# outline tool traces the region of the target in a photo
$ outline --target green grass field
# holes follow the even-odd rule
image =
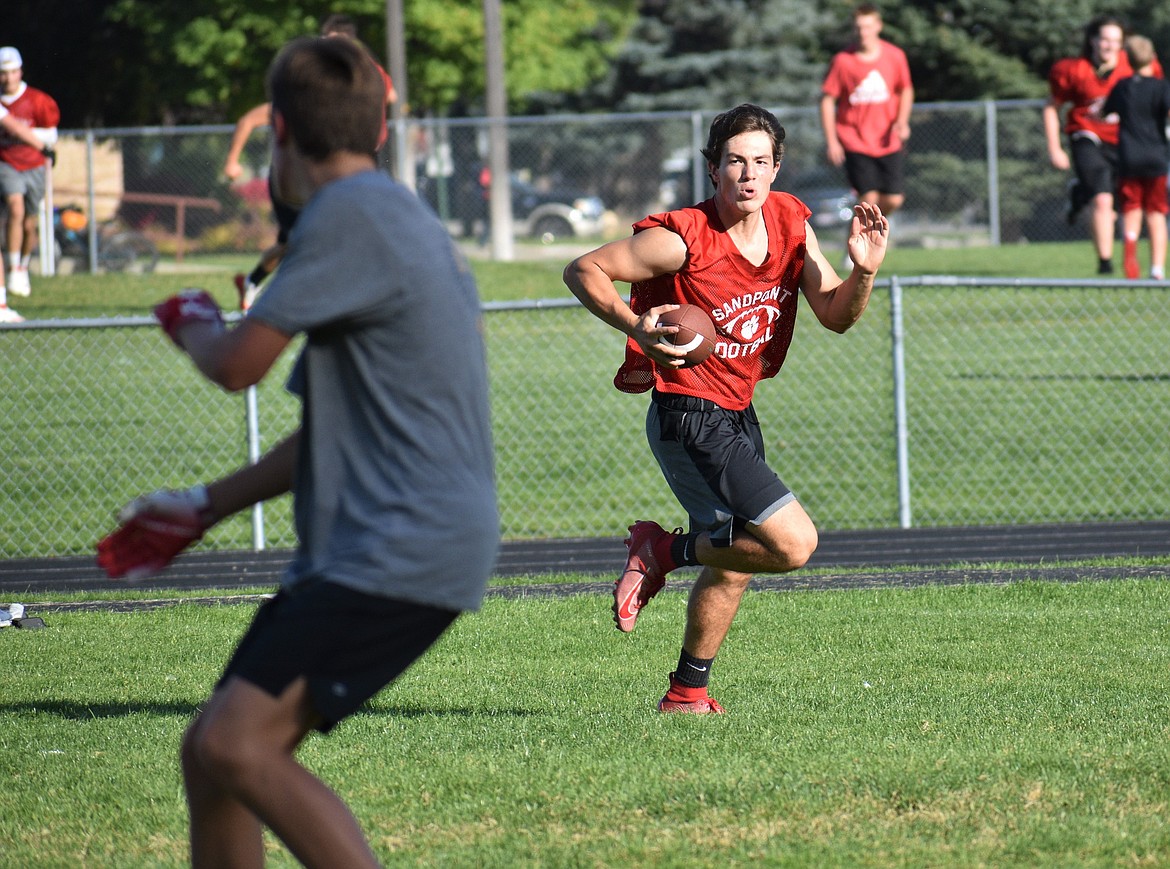
[[[676,657],[685,596],[664,592],[628,637],[615,632],[603,597],[488,601],[482,613],[464,618],[418,666],[330,737],[309,739],[301,758],[349,801],[385,865],[484,867],[656,866],[894,867],[1065,867],[1160,866],[1170,861],[1168,715],[1168,584],[1120,579],[1114,582],[835,592],[749,593],[714,672],[713,693],[729,710],[722,718],[664,717],[652,710]],[[182,605],[148,612],[47,612],[48,630],[0,632],[0,829],[4,830],[3,865],[50,867],[181,866],[186,860],[186,817],[175,753],[182,733],[254,607]],[[294,863],[274,839],[267,848],[274,867]]]
[[[518,867],[638,866],[901,867],[1097,867],[1170,865],[1167,612],[1170,584],[1128,579],[1121,563],[1116,581],[821,592],[749,592],[715,669],[711,690],[730,714],[703,718],[659,716],[653,709],[677,657],[686,596],[668,589],[654,601],[631,636],[616,633],[604,595],[488,600],[482,613],[466,617],[411,671],[329,738],[310,738],[300,757],[351,804],[381,859],[389,866]],[[186,864],[186,817],[176,756],[180,735],[201,704],[255,607],[180,605],[125,613],[45,610],[46,631],[0,630],[0,866],[172,867]],[[211,259],[194,275],[63,277],[41,283],[20,310],[30,318],[143,314],[152,302],[191,282],[208,286],[230,305],[230,273],[251,263]],[[892,251],[888,266],[902,274],[983,274],[1088,277],[1072,267],[1092,258],[1086,243],[985,251]],[[196,448],[225,431],[174,427],[169,452],[139,454],[128,444],[107,457],[110,470],[78,498],[115,501],[123,467],[171,461],[185,476],[208,472],[216,461]],[[474,263],[486,300],[561,296],[560,262]],[[66,387],[39,405],[55,438],[64,437],[102,395]],[[840,431],[872,431],[884,412],[866,397],[876,381],[864,379],[830,416]],[[165,343],[149,341],[131,336],[121,353],[156,378],[168,363]],[[889,460],[863,437],[823,463],[826,479],[851,463]],[[794,374],[844,363],[853,348],[807,348]],[[513,391],[524,398],[553,374],[519,359]],[[1003,330],[1011,300],[991,295],[979,310],[989,335]],[[634,443],[641,435],[616,403],[590,406]],[[809,409],[791,408],[789,430],[815,430],[823,423]],[[175,597],[181,592],[122,591],[55,598]],[[961,347],[932,346],[927,366],[950,366]],[[158,426],[164,417],[130,397],[140,427]],[[823,446],[781,440],[770,448],[817,457]],[[599,329],[587,341],[588,353],[610,353],[612,338]],[[509,497],[542,488],[535,480],[501,481]],[[278,841],[269,840],[270,864],[295,865]],[[1045,382],[1023,379],[1020,414]],[[515,582],[596,582],[596,577],[558,575]],[[944,476],[953,461],[942,450],[925,466]],[[540,492],[539,509],[563,510],[555,492]],[[44,473],[35,456],[19,456],[25,474]],[[1033,459],[1023,454],[1010,467],[1023,476]],[[1013,365],[1026,367],[1030,350],[1025,340]],[[67,439],[49,442],[64,453],[81,448]],[[849,339],[866,347],[880,327]],[[0,433],[11,423],[11,404],[0,411]],[[1121,354],[1119,371],[1146,362]],[[938,441],[964,450],[948,428]],[[64,479],[41,481],[59,498]],[[79,372],[97,348],[79,350]],[[1084,468],[1076,463],[1062,474],[1078,480]],[[508,428],[499,448],[517,449]],[[861,488],[853,500],[885,498]],[[230,427],[236,409],[217,411]]]

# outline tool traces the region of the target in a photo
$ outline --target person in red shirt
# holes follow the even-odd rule
[[[712,197],[694,206],[647,217],[634,225],[634,234],[577,257],[563,271],[566,285],[590,312],[628,337],[626,356],[614,382],[621,391],[652,394],[646,427],[649,444],[672,490],[689,517],[690,531],[668,532],[655,521],[639,521],[630,526],[629,557],[614,590],[614,617],[620,631],[631,631],[640,612],[678,566],[703,565],[690,597],[679,663],[658,706],[660,712],[721,713],[723,709],[707,692],[709,672],[754,572],[783,573],[803,566],[817,545],[817,531],[803,507],[767,463],[752,400],[755,383],[778,373],[787,353],[801,292],[820,324],[838,333],[848,330],[864,312],[887,245],[889,222],[875,203],[855,205],[848,246],[854,267],[842,281],[821,251],[804,203],[789,194],[770,190],[783,158],[784,129],[770,111],[745,103],[714,118],[703,153],[715,190]],[[691,368],[680,368],[685,351],[660,340],[678,327],[657,325],[660,315],[684,303],[702,306],[717,326],[716,350],[708,360]],[[618,281],[632,284],[629,305],[617,290]]]
[[[260,289],[261,284],[274,272],[283,257],[289,233],[297,215],[297,211],[289,206],[274,200],[274,212],[278,225],[277,241],[264,250],[256,266],[248,275],[238,274],[233,277],[243,310],[249,309]],[[256,129],[269,124],[272,104],[266,102],[254,107],[239,118],[235,126],[223,170],[225,176],[231,181],[237,180],[244,171],[239,161],[248,139]],[[361,45],[377,68],[385,87],[385,104],[387,108],[397,100],[397,94],[391,77],[357,38],[357,25],[349,15],[337,13],[329,16],[323,21],[319,31],[321,36],[349,38]],[[378,140],[378,150],[382,148],[388,137],[388,131],[384,125]]]
[[[30,291],[28,268],[37,240],[37,212],[45,192],[47,155],[45,149],[51,149],[56,140],[60,113],[56,102],[45,92],[28,86],[23,80],[23,62],[19,51],[14,46],[0,47],[0,102],[10,115],[30,128],[43,146],[39,148],[6,134],[0,139],[0,188],[7,214],[5,246],[6,288],[14,294],[28,296]]]
[[[0,136],[11,136],[15,141],[22,142],[38,150],[52,162],[55,158],[55,152],[52,147],[44,144],[28,126],[10,114],[0,101]],[[0,323],[22,323],[25,319],[7,305],[7,287],[3,280],[3,271],[0,269]]]
[[[1043,121],[1049,159],[1053,167],[1061,171],[1074,170],[1076,176],[1069,185],[1070,203],[1068,218],[1071,225],[1084,206],[1092,205],[1091,234],[1098,257],[1098,274],[1107,275],[1114,272],[1112,260],[1116,218],[1114,208],[1117,162],[1118,124],[1116,119],[1102,116],[1099,109],[1117,82],[1134,75],[1123,46],[1124,24],[1115,16],[1103,15],[1094,18],[1086,25],[1081,56],[1060,59],[1052,67],[1049,74],[1050,97],[1043,109]],[[1062,128],[1069,138],[1069,154],[1062,145],[1060,112],[1065,105],[1070,106]],[[1156,75],[1161,77],[1161,68],[1156,67]]]
[[[862,4],[852,13],[856,43],[834,56],[822,85],[820,113],[828,161],[835,166],[844,166],[848,180],[862,202],[876,204],[887,217],[903,205],[905,145],[910,136],[910,117],[914,100],[914,91],[905,52],[880,37],[883,24],[879,11],[872,4]]]

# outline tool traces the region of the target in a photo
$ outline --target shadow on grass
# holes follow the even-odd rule
[[[182,702],[102,702],[90,703],[62,700],[51,700],[40,702],[0,703],[0,714],[48,714],[67,720],[109,719],[139,715],[171,716],[175,715],[192,718],[201,710],[202,704]],[[490,709],[457,707],[453,708],[436,708],[412,706],[375,706],[361,708],[353,717],[366,717],[415,719],[429,717],[447,718],[504,717],[527,718],[537,714],[531,710],[495,708]]]
[[[183,702],[87,702],[60,700],[49,700],[37,702],[0,703],[0,714],[42,713],[49,714],[68,720],[82,720],[116,718],[142,714],[164,716],[177,715],[192,717],[201,709],[199,704]]]
[[[532,710],[513,708],[470,708],[462,707],[446,708],[395,706],[384,706],[375,704],[368,707],[364,707],[351,717],[366,717],[415,719],[431,717],[440,718],[474,718],[481,717],[502,718],[506,717],[525,718],[535,717],[538,713]]]

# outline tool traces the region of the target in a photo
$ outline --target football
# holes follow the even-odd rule
[[[712,320],[702,309],[695,305],[683,304],[676,309],[666,312],[659,317],[657,326],[679,326],[679,331],[671,335],[661,335],[661,343],[671,344],[686,351],[685,361],[682,367],[687,368],[703,363],[715,349],[716,330]]]

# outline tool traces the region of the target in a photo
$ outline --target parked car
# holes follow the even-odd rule
[[[851,188],[837,177],[836,173],[823,170],[813,170],[788,178],[782,170],[772,188],[785,191],[797,197],[808,206],[812,213],[808,221],[816,231],[846,224],[852,219],[852,208],[857,200]]]
[[[569,238],[599,235],[602,229],[605,206],[600,198],[575,191],[554,188],[543,190],[513,177],[511,187],[512,208],[516,235],[536,238],[546,244]]]
[[[556,187],[544,189],[513,176],[511,182],[511,199],[514,236],[535,238],[546,244],[572,238],[598,235],[602,232],[605,206],[599,197],[574,190]],[[484,242],[487,237],[487,219],[489,207],[486,192],[480,184],[476,174],[441,182],[428,178],[418,185],[419,194],[440,214],[445,216],[452,226],[452,231],[465,237],[477,236]],[[445,188],[446,203],[439,202]]]

